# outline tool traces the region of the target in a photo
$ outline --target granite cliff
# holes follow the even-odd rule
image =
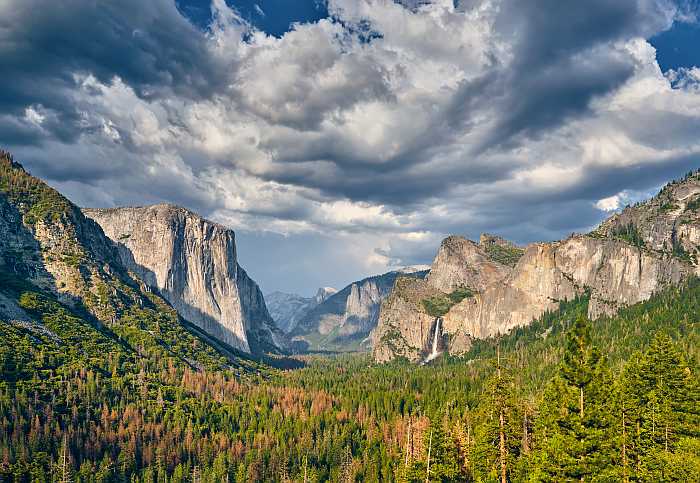
[[[401,275],[409,277],[423,277],[426,273],[419,267],[415,267],[371,277],[352,283],[328,297],[322,302],[313,306],[305,312],[289,335],[296,350],[301,351],[311,350],[342,351],[367,350],[370,346],[370,335],[377,325],[380,304],[388,296],[397,277]]]
[[[700,272],[698,264],[700,237],[700,174],[696,173],[668,185],[655,197],[611,217],[590,234],[574,235],[559,242],[531,244],[523,250],[504,240],[490,235],[482,235],[479,244],[454,235],[444,240],[425,281],[397,281],[391,294],[381,306],[378,326],[373,339],[374,360],[382,362],[398,357],[419,361],[425,358],[433,333],[439,325],[442,348],[455,355],[468,350],[472,338],[488,338],[528,324],[547,310],[555,309],[561,300],[569,300],[585,292],[590,294],[589,317],[594,318],[613,313],[621,307],[645,300],[658,291]],[[459,288],[467,290],[458,295]]]
[[[283,334],[277,328],[268,312],[263,295],[257,285],[238,264],[234,232],[224,226],[208,221],[186,209],[167,204],[153,206],[106,209],[84,209],[83,213],[101,226],[107,236],[116,244],[121,261],[127,268],[145,282],[147,286],[158,291],[178,312],[183,318],[194,324],[211,336],[243,352],[254,353],[279,350],[285,343]]]
[[[243,360],[240,353],[214,340],[185,320],[158,294],[153,292],[146,283],[124,265],[117,246],[106,236],[100,226],[58,192],[31,175],[6,152],[0,151],[0,321],[7,330],[20,330],[38,344],[40,339],[48,342],[60,352],[83,361],[87,367],[101,367],[107,356],[110,351],[121,351],[134,362],[143,357],[171,358],[194,369],[239,365]]]
[[[337,292],[335,288],[323,287],[319,289],[314,297],[304,297],[300,295],[281,292],[277,291],[266,295],[265,298],[269,312],[276,324],[283,332],[287,333],[291,332],[305,315],[309,311]]]

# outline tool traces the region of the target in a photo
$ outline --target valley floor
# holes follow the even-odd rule
[[[667,291],[612,318],[585,321],[587,298],[578,299],[501,339],[478,342],[464,360],[442,358],[422,368],[402,362],[375,366],[367,355],[307,356],[298,359],[305,367],[285,370],[249,362],[235,369],[218,366],[215,359],[205,371],[164,356],[139,358],[108,345],[101,361],[51,349],[51,339],[15,323],[0,322],[0,481],[214,481],[427,481],[574,481],[689,481],[700,473],[700,387],[698,381],[700,282],[692,279],[687,285]]]

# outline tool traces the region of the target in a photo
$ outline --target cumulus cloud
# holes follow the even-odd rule
[[[476,238],[481,230],[497,232],[521,242],[555,238],[590,228],[622,203],[625,192],[645,192],[698,164],[700,149],[700,94],[697,67],[660,72],[654,48],[645,40],[691,14],[687,7],[666,0],[570,1],[525,2],[514,0],[424,1],[328,0],[329,18],[296,26],[279,38],[253,28],[222,0],[212,1],[212,24],[202,32],[183,18],[172,0],[109,2],[99,7],[87,0],[47,4],[33,0],[0,0],[0,107],[0,142],[31,168],[81,204],[107,206],[165,201],[180,203],[238,229],[243,243],[263,237],[268,251],[308,253],[311,262],[299,256],[283,264],[249,253],[255,277],[257,268],[267,291],[303,283],[300,273],[324,285],[342,285],[343,281],[403,264],[427,263],[445,233],[462,233]]]
[[[618,210],[621,206],[621,199],[620,195],[615,195],[599,200],[595,203],[596,208],[603,211],[609,212]]]

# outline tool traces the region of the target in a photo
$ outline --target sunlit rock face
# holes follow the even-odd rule
[[[440,291],[431,286],[424,280],[399,276],[396,280],[392,292],[382,304],[378,325],[372,336],[374,358],[378,362],[386,362],[398,357],[407,359],[412,362],[419,362],[427,356],[427,350],[432,329],[434,325],[435,317],[426,313],[421,305],[421,301],[439,294]]]
[[[277,326],[285,333],[290,333],[306,315],[309,311],[326,300],[338,291],[330,287],[321,287],[317,291],[314,297],[304,297],[297,294],[284,293],[279,291],[271,293],[265,296],[266,303],[269,311]]]
[[[682,181],[674,182],[665,186],[659,194],[647,202],[627,207],[619,214],[614,215],[603,223],[593,234],[600,237],[611,238],[630,231],[638,234],[644,249],[672,253],[694,265],[696,273],[700,274],[700,267],[697,263],[700,253],[700,176],[696,174]]]
[[[284,343],[284,337],[274,324],[267,310],[264,298],[257,285],[238,264],[234,231],[207,220],[183,208],[171,205],[108,209],[87,209],[83,212],[99,224],[107,236],[117,244],[122,261],[127,268],[135,273],[151,287],[158,290],[183,318],[196,325],[213,337],[239,350],[246,352],[274,351]]]
[[[512,272],[510,268],[490,259],[488,255],[481,245],[465,238],[457,236],[450,236],[442,242],[427,278],[430,285],[444,292],[448,293],[460,287],[469,287],[475,290],[483,290],[494,283],[507,277]]]
[[[447,350],[455,355],[465,352],[474,338],[487,338],[527,325],[546,311],[556,309],[561,301],[569,300],[586,291],[590,292],[589,317],[593,319],[615,313],[619,308],[648,299],[654,293],[700,272],[700,176],[696,174],[669,184],[655,197],[648,201],[626,209],[608,219],[590,234],[573,236],[559,242],[531,244],[523,251],[503,239],[483,234],[479,243],[452,236],[443,241],[426,280],[409,284],[398,280],[392,293],[382,305],[373,343],[375,361],[384,362],[401,356],[416,362],[426,355],[430,327],[434,318],[427,313],[423,301],[440,294],[446,295],[461,287],[468,287],[474,293],[449,307],[443,317],[442,329],[449,340]]]
[[[421,267],[412,267],[371,277],[351,283],[338,292],[325,295],[323,301],[310,308],[302,317],[290,333],[293,343],[301,350],[349,351],[368,350],[371,345],[371,334],[377,326],[381,304],[390,293],[397,277],[422,278],[425,274]]]

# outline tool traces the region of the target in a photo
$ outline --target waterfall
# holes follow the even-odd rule
[[[425,361],[426,362],[432,361],[434,359],[439,355],[438,349],[440,333],[440,327],[442,319],[439,316],[436,320],[436,323],[434,331],[434,335],[431,353],[428,356]]]

